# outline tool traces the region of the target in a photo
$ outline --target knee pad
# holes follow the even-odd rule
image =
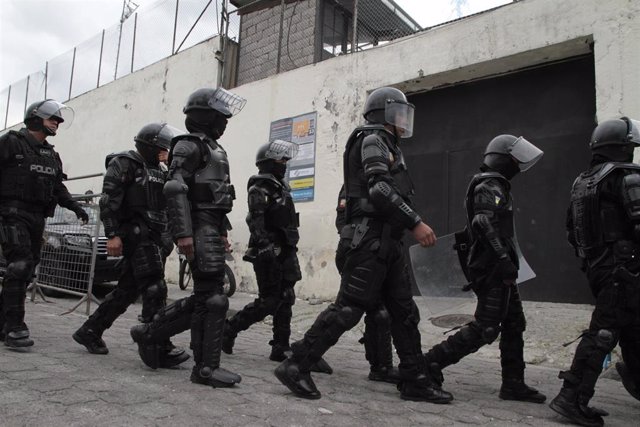
[[[599,349],[604,350],[608,352],[612,350],[615,346],[618,340],[618,333],[607,329],[600,329],[595,333],[594,338],[596,345]]]
[[[295,303],[295,297],[296,299],[295,292],[293,288],[294,287],[285,287],[282,293],[282,301],[287,304],[292,305]]]
[[[500,326],[496,324],[481,324],[476,322],[472,322],[471,326],[477,331],[478,331],[482,340],[486,344],[490,344],[494,342],[500,334],[501,330]]]
[[[155,282],[155,283],[147,287],[144,293],[146,298],[153,299],[165,299],[167,296],[167,288],[164,280]]]
[[[206,300],[206,307],[209,312],[227,311],[229,303],[227,296],[222,294],[218,294],[210,297]]]
[[[8,279],[13,279],[25,282],[30,281],[33,268],[33,262],[26,260],[18,260],[9,264],[6,269],[5,277]]]
[[[388,311],[383,307],[378,308],[373,314],[373,319],[376,325],[388,328],[391,322],[391,318]],[[368,317],[371,314],[367,314]]]

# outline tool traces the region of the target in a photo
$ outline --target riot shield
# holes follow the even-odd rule
[[[455,234],[450,234],[439,238],[436,245],[429,248],[423,247],[418,244],[410,247],[409,251],[414,278],[427,307],[432,315],[436,315],[453,310],[475,300],[475,294],[471,291],[463,291],[463,287],[467,285],[468,281],[464,274],[454,246],[455,242]],[[522,255],[517,243],[517,239],[514,239],[520,265],[517,283],[522,283],[535,277],[535,274],[526,260]]]

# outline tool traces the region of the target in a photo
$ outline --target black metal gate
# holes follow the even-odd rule
[[[572,250],[566,241],[564,224],[570,189],[574,179],[589,163],[588,141],[595,124],[595,82],[593,54],[560,62],[487,79],[413,95],[408,98],[416,105],[416,120],[414,136],[403,148],[417,191],[416,201],[418,210],[439,235],[448,234],[464,227],[463,197],[470,177],[478,171],[484,147],[496,135],[506,133],[525,137],[544,150],[545,155],[533,169],[514,178],[513,183],[518,238],[524,253],[538,277],[522,286],[521,291],[524,298],[531,300],[582,303],[592,301],[589,291]]]

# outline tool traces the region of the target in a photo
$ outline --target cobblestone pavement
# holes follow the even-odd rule
[[[233,355],[223,355],[223,366],[242,375],[242,384],[232,389],[218,389],[192,384],[189,380],[191,360],[178,369],[153,371],[142,364],[128,332],[141,307],[135,304],[103,335],[111,352],[105,356],[90,354],[70,338],[86,317],[78,312],[63,316],[59,315],[76,303],[70,299],[50,299],[50,303],[27,303],[27,320],[36,344],[28,351],[16,351],[0,346],[0,426],[159,425],[284,426],[462,425],[470,424],[500,426],[516,425],[547,426],[566,425],[548,406],[501,401],[497,396],[500,384],[497,344],[488,347],[445,370],[445,388],[454,394],[455,400],[450,406],[402,401],[393,385],[367,381],[368,365],[365,360],[363,347],[356,342],[361,337],[362,324],[346,334],[325,356],[336,372],[332,375],[313,374],[323,396],[322,400],[310,401],[294,397],[275,378],[272,373],[277,364],[268,360],[270,332],[269,321],[260,323],[238,336]],[[525,303],[528,320],[526,348],[528,382],[552,398],[559,390],[558,369],[569,364],[575,344],[565,349],[559,344],[576,337],[589,320],[590,307],[555,304]],[[635,426],[640,413],[640,403],[628,395],[619,381],[610,376],[611,368],[599,382],[593,404],[609,411],[606,426]],[[312,304],[299,300],[294,307],[293,336],[299,338],[326,304]],[[421,329],[425,349],[443,339],[443,329],[432,326],[422,300],[417,299],[423,314]],[[231,309],[238,309],[252,300],[253,296],[240,293],[231,298]],[[188,347],[188,332],[174,337],[174,344]],[[172,287],[172,298],[188,295]],[[459,310],[468,312],[474,306],[470,305]]]

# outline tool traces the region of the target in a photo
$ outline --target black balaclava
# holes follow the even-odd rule
[[[633,144],[629,144],[625,145],[610,145],[602,146],[592,150],[592,154],[591,167],[602,163],[611,162],[626,162],[628,163],[633,162],[634,148],[635,148]]]
[[[520,172],[517,162],[510,155],[502,154],[487,154],[487,156],[493,156],[491,160],[493,167],[489,167],[484,163],[480,166],[480,170],[484,172],[490,171],[494,171],[499,173],[509,180],[511,180],[514,176]]]
[[[158,156],[160,150],[156,147],[152,145],[141,142],[136,141],[135,144],[137,150],[147,164],[153,166],[159,166],[159,161]]]
[[[285,176],[287,166],[286,163],[279,163],[273,160],[269,159],[259,163],[258,167],[260,174],[271,174],[280,179],[283,180]]]
[[[58,133],[56,131],[45,126],[44,125],[44,120],[40,117],[33,117],[25,121],[25,124],[28,130],[39,132],[43,132],[47,136],[54,136]],[[52,116],[52,120],[57,118]],[[60,120],[58,123],[62,122]]]
[[[185,125],[188,131],[194,133],[202,133],[215,140],[219,139],[224,133],[228,119],[214,110],[198,109],[200,110],[191,110],[186,114]]]

